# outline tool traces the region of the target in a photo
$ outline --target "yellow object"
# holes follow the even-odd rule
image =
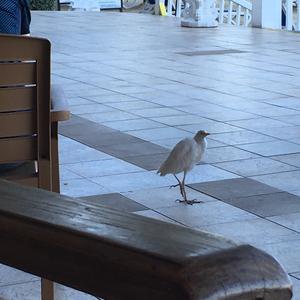
[[[166,8],[165,7],[164,3],[161,3],[160,1],[159,6],[160,10],[160,14],[163,16],[167,16]]]

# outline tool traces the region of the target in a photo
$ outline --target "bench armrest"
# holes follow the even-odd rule
[[[66,96],[63,90],[60,86],[56,85],[52,85],[51,88],[51,115],[50,113],[51,118],[51,122],[65,121],[69,119],[70,117],[70,111]]]

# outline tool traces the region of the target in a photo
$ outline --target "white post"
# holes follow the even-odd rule
[[[233,3],[232,1],[229,1],[228,16],[228,18],[227,23],[231,25],[232,23],[232,17]]]
[[[297,0],[297,17],[296,30],[299,31],[300,31],[300,0]]]
[[[225,4],[225,0],[221,0],[219,13],[219,22],[221,25],[224,21],[224,14]]]
[[[286,29],[289,30],[293,30],[293,0],[286,0]]]
[[[255,27],[275,29],[281,29],[281,20],[282,4],[282,0],[253,0],[252,5],[253,9],[252,10],[252,26]]]
[[[168,16],[172,16],[172,12],[173,0],[169,0],[167,6],[167,12]]]
[[[250,22],[249,21],[250,14],[248,9],[245,9],[244,22],[244,26],[248,27],[246,26],[248,26]]]
[[[236,12],[236,26],[240,26],[240,21],[241,11],[241,7],[239,4]]]
[[[180,19],[181,15],[181,3],[182,5],[181,0],[177,0],[176,3],[177,1],[176,8],[176,17],[179,17]]]

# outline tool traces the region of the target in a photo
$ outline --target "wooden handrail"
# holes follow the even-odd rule
[[[42,190],[21,186],[5,181],[0,181],[0,262],[5,264],[91,294],[106,299],[172,300],[239,299],[266,299],[279,300],[292,299],[291,284],[286,273],[275,259],[264,252],[249,245],[235,243],[227,239],[204,232],[106,208],[88,200],[77,200]]]

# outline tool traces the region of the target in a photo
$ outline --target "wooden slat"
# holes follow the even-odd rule
[[[32,187],[38,187],[38,177],[33,175],[31,176],[25,176],[25,173],[23,178],[19,175],[18,177],[13,179],[13,181],[19,184]],[[11,177],[9,177],[6,179],[10,180]]]
[[[35,109],[36,107],[36,88],[34,87],[21,87],[19,88],[0,88],[0,112],[14,111],[23,110]]]
[[[34,63],[0,63],[0,86],[13,85],[34,84],[36,83],[36,64]]]
[[[12,165],[6,167],[6,171],[2,170],[1,170],[0,174],[0,178],[8,180],[13,181],[19,184],[34,187],[38,187],[38,174],[36,168],[35,162],[33,161],[29,161],[31,162],[23,162]]]
[[[0,146],[1,152],[0,159],[0,163],[7,163],[19,161],[34,160],[38,159],[37,158],[37,148],[36,144],[37,142],[37,138],[35,137],[24,137],[20,138],[16,138],[0,139]]]
[[[36,113],[31,111],[27,112],[18,112],[4,113],[0,113],[0,136],[1,138],[5,137],[20,136],[36,134],[37,133],[36,124]]]
[[[20,60],[24,61],[33,60],[38,60],[41,55],[50,49],[50,42],[45,39],[33,37],[0,34],[1,43],[0,52],[0,61],[16,61]]]
[[[290,280],[278,262],[268,254],[249,245],[238,244],[218,236],[184,227],[110,209],[87,200],[79,201],[41,190],[18,186],[12,183],[0,181],[0,262],[39,276],[86,292],[105,299],[124,300],[198,300],[217,299],[221,300],[254,299],[290,300],[292,296]]]

